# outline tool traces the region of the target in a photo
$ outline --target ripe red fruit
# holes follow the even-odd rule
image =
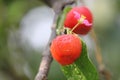
[[[80,24],[72,31],[78,34],[80,34],[84,35],[88,33],[91,29],[93,21],[92,15],[90,11],[87,7],[81,6],[83,7],[75,7],[69,11],[67,15],[66,16],[65,23],[64,21],[64,26],[72,29],[79,21]]]
[[[67,34],[65,35],[57,36],[52,42],[50,49],[52,55],[54,59],[62,65],[67,65],[71,64],[80,56],[82,48],[82,44],[80,38],[79,37],[72,34]]]

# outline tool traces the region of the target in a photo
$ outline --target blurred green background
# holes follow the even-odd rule
[[[49,38],[51,31],[50,27],[51,27],[54,14],[53,10],[50,8],[43,2],[39,0],[0,0],[0,80],[33,80],[37,72],[40,62],[41,58],[41,54],[45,47]],[[94,28],[100,45],[104,63],[106,66],[107,70],[109,70],[111,74],[112,75],[111,80],[120,80],[120,65],[119,61],[120,61],[119,55],[120,57],[119,51],[120,53],[120,0],[85,0],[86,6],[88,6],[91,10],[93,14],[94,20]],[[51,67],[48,78],[48,80],[58,80],[56,79],[62,80],[66,80],[60,69],[60,68],[59,64],[55,61],[53,61]],[[95,57],[94,56],[94,43],[89,34],[85,38],[86,43],[87,43],[90,55],[90,57],[96,66],[97,66]],[[100,78],[102,79],[100,80],[106,80],[104,79]]]

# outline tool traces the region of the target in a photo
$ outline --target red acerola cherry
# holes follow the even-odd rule
[[[70,10],[66,16],[66,18],[64,22],[64,26],[72,29],[73,28],[77,25],[75,24],[78,24],[77,27],[72,31],[78,34],[80,34],[84,35],[88,33],[91,29],[93,21],[92,14],[88,8],[83,6],[81,7],[75,7]]]
[[[66,34],[58,36],[52,41],[50,48],[51,53],[53,57],[56,61],[62,65],[67,65],[71,64],[78,58],[79,58],[80,55],[82,50],[82,44],[80,38],[78,36],[71,34]]]

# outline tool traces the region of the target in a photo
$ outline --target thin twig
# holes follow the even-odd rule
[[[105,75],[103,76],[107,79],[105,80],[110,80],[111,76],[110,72],[106,70],[105,66],[103,62],[101,51],[101,47],[100,49],[99,45],[96,34],[95,33],[94,29],[92,29],[91,32],[91,36],[93,39],[95,43],[95,48],[96,46],[95,53],[96,59],[98,64],[100,73],[103,75]]]

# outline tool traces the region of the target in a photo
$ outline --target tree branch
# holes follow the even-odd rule
[[[104,64],[101,52],[101,49],[98,42],[97,37],[94,30],[95,29],[91,30],[91,36],[93,39],[94,40],[96,49],[95,50],[95,56],[98,64],[98,68],[101,75],[102,74],[105,78],[106,80],[110,80],[111,79],[111,75],[109,71],[107,70],[106,69],[105,64]]]
[[[35,78],[35,80],[47,80],[48,70],[49,72],[50,65],[52,61],[53,60],[51,54],[50,56],[49,46],[53,38],[55,38],[56,34],[55,27],[53,27],[52,31],[51,36],[47,45],[46,48],[43,53],[45,55],[43,55],[39,69],[39,70]]]
[[[42,57],[41,64],[40,62],[39,70],[35,78],[35,80],[47,80],[47,77],[49,70],[52,60],[53,60],[51,55],[50,52],[49,47],[51,42],[56,36],[56,28],[55,30],[56,25],[55,24],[57,20],[58,15],[60,14],[63,8],[64,6],[65,8],[65,5],[71,4],[75,1],[73,0],[45,0],[44,1],[48,3],[46,4],[48,4],[53,8],[55,12],[54,23],[53,24],[51,36],[47,45],[44,51],[43,52],[44,55]]]

